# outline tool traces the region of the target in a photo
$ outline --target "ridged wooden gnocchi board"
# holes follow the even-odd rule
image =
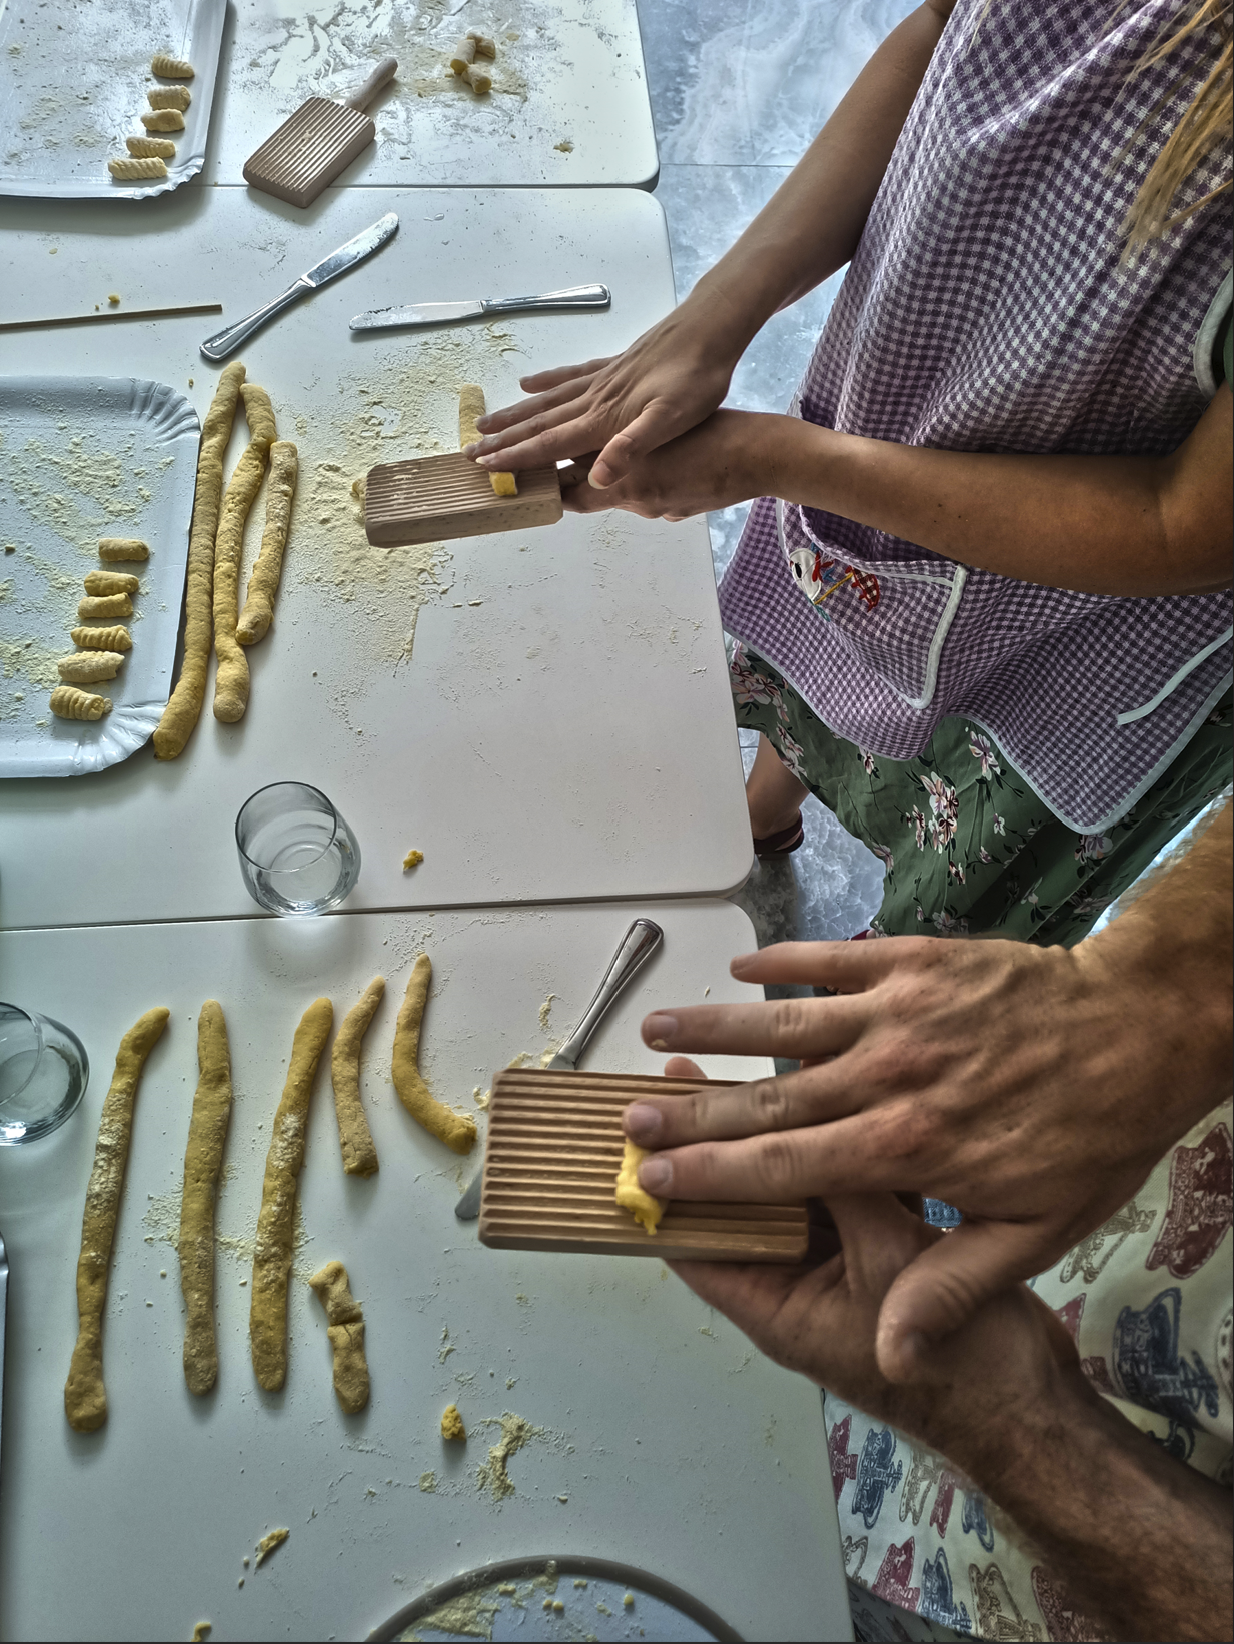
[[[506,1069],[493,1080],[479,1222],[479,1241],[492,1248],[658,1257],[662,1259],[789,1263],[803,1260],[809,1239],[805,1205],[721,1204],[671,1201],[655,1235],[649,1235],[614,1200],[615,1181],[625,1147],[620,1118],[626,1106],[642,1097],[684,1094],[698,1088],[695,1082],[633,1075]]]
[[[561,483],[554,468],[523,470],[517,475],[518,493],[514,498],[495,495],[487,472],[459,452],[374,466],[367,475],[364,530],[371,545],[395,546],[489,534],[554,523],[562,518]]]
[[[314,97],[305,102],[249,157],[242,170],[247,183],[300,208],[307,206],[375,139],[376,127],[369,115],[326,98]]]

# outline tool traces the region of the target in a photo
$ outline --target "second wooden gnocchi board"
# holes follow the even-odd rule
[[[659,1257],[663,1260],[703,1260],[791,1264],[805,1259],[809,1239],[806,1206],[671,1201],[655,1235],[649,1235],[614,1199],[615,1181],[625,1148],[620,1116],[630,1103],[641,1098],[686,1094],[698,1088],[698,1082],[632,1075],[506,1069],[493,1080],[479,1222],[479,1241],[492,1248]]]

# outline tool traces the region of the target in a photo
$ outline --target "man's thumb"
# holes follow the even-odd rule
[[[925,1250],[897,1275],[884,1298],[880,1310],[876,1338],[876,1354],[879,1370],[888,1381],[901,1384],[929,1379],[929,1364],[932,1342],[952,1334],[966,1324],[989,1299],[1034,1271],[1032,1230],[1023,1224],[996,1221],[965,1222]]]
[[[604,489],[627,476],[634,462],[674,437],[677,429],[668,407],[659,401],[653,401],[624,429],[610,438],[592,464],[588,479],[593,488]]]

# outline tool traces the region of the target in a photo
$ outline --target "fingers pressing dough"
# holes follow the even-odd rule
[[[246,518],[264,477],[268,450],[277,436],[271,401],[263,389],[247,382],[241,388],[251,439],[230,479],[222,506],[215,547],[213,598],[214,643],[218,659],[213,710],[215,718],[228,724],[239,720],[246,710],[251,682],[247,660],[236,638],[240,562]]]
[[[122,625],[117,625],[104,628],[77,627],[70,631],[74,643],[83,649],[106,650],[128,652],[132,647],[131,637],[127,628]]]
[[[485,396],[482,388],[473,384],[465,384],[460,388],[459,401],[459,436],[460,450],[482,438],[476,426],[477,418],[485,413]],[[501,496],[512,496],[517,494],[517,486],[514,474],[502,471],[489,471],[489,477],[494,494]]]
[[[79,1317],[79,1331],[65,1388],[65,1408],[68,1421],[77,1431],[95,1431],[108,1417],[102,1358],[102,1320],[107,1291],[108,1272],[130,1144],[135,1098],[147,1056],[163,1032],[170,1013],[161,1007],[147,1011],[122,1039],[100,1119],[95,1155],[86,1193],[76,1286]]]
[[[149,558],[149,547],[142,539],[104,538],[98,541],[98,555],[104,562],[145,561]],[[198,472],[200,477],[200,458]]]
[[[191,104],[192,96],[187,86],[180,85],[171,87],[155,88],[148,91],[147,95],[148,103],[152,109],[174,109],[185,113]]]
[[[251,1354],[259,1386],[268,1391],[280,1391],[286,1378],[287,1350],[286,1310],[288,1276],[291,1268],[293,1223],[298,1177],[304,1161],[308,1113],[314,1078],[332,1023],[332,1002],[323,996],[309,1006],[296,1030],[286,1082],[274,1120],[264,1174],[262,1197],[255,1242],[250,1315]]]
[[[71,656],[58,661],[57,666],[60,680],[78,683],[86,683],[113,678],[125,660],[124,653],[95,649],[84,654]]]
[[[344,1173],[368,1176],[378,1171],[378,1158],[362,1105],[359,1084],[360,1055],[362,1039],[384,994],[385,982],[379,975],[369,984],[360,1000],[346,1015],[336,1037],[332,1051],[331,1071]]]
[[[432,972],[431,962],[426,954],[422,953],[415,960],[397,1020],[393,1048],[392,1073],[395,1088],[405,1108],[421,1125],[453,1151],[464,1156],[470,1152],[477,1135],[476,1123],[468,1116],[455,1114],[432,1096],[418,1069],[418,1053],[421,1028]]]
[[[52,712],[58,717],[77,721],[96,721],[111,711],[113,705],[111,700],[99,695],[85,692],[71,685],[58,686],[51,694],[49,704]]]
[[[203,426],[199,450],[187,569],[186,616],[183,660],[179,679],[152,738],[157,758],[173,759],[181,753],[199,717],[204,696],[211,643],[215,535],[218,522],[222,484],[222,458],[230,436],[245,367],[237,361],[224,368]],[[100,542],[100,557],[114,557],[104,553]]]
[[[216,1195],[232,1104],[232,1089],[228,1038],[223,1011],[218,1001],[208,1000],[202,1006],[198,1023],[199,1081],[194,1095],[186,1150],[178,1248],[182,1292],[186,1306],[186,1328],[182,1359],[186,1383],[192,1394],[206,1394],[214,1385],[219,1371],[214,1317],[215,1215]]]
[[[139,137],[130,136],[125,139],[126,148],[131,156],[138,158],[159,158],[165,161],[175,155],[175,144],[171,140],[163,138]]]
[[[88,573],[84,579],[84,586],[87,594],[101,596],[120,594],[133,594],[137,592],[140,584],[137,576],[130,574],[104,570],[96,570]]]
[[[153,56],[151,62],[151,70],[155,75],[165,78],[184,80],[193,79],[195,70],[188,61],[176,58],[168,54],[159,53]]]
[[[333,1380],[336,1397],[345,1412],[354,1413],[363,1408],[369,1400],[370,1385],[364,1347],[365,1327],[360,1306],[351,1295],[346,1270],[339,1261],[331,1261],[310,1279],[310,1284],[324,1307],[327,1317],[327,1335],[333,1350]]]
[[[125,181],[134,180],[148,180],[166,178],[168,174],[164,159],[157,157],[134,158],[134,157],[108,160],[108,169],[113,179]]]
[[[271,625],[274,599],[278,588],[298,470],[297,447],[290,442],[274,440],[269,449],[270,471],[260,552],[251,574],[245,604],[236,628],[236,637],[241,645],[251,645],[262,639]]]
[[[639,1183],[637,1170],[649,1152],[626,1139],[622,1162],[616,1182],[615,1200],[619,1207],[629,1210],[650,1236],[654,1235],[667,1207],[666,1203],[646,1192]]]

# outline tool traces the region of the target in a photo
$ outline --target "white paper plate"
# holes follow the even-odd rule
[[[70,776],[103,769],[125,758],[148,740],[169,697],[183,596],[199,434],[198,416],[184,396],[163,383],[129,378],[0,377],[0,712],[0,776]],[[100,567],[96,540],[105,535],[141,537],[151,546],[148,562],[114,566],[142,579],[128,625],[134,645],[117,677],[91,688],[113,700],[113,711],[95,723],[58,720],[47,705],[56,681],[51,659],[73,653],[71,634],[86,572]]]
[[[69,198],[141,199],[172,190],[197,174],[203,166],[227,0],[59,0],[49,5],[11,1],[0,9],[0,195]],[[169,134],[177,144],[165,179],[125,185],[111,180],[106,161],[126,155],[125,136],[145,134],[138,115],[148,109],[147,90],[162,83],[150,74],[150,59],[159,50],[187,58],[196,70],[183,132]]]

